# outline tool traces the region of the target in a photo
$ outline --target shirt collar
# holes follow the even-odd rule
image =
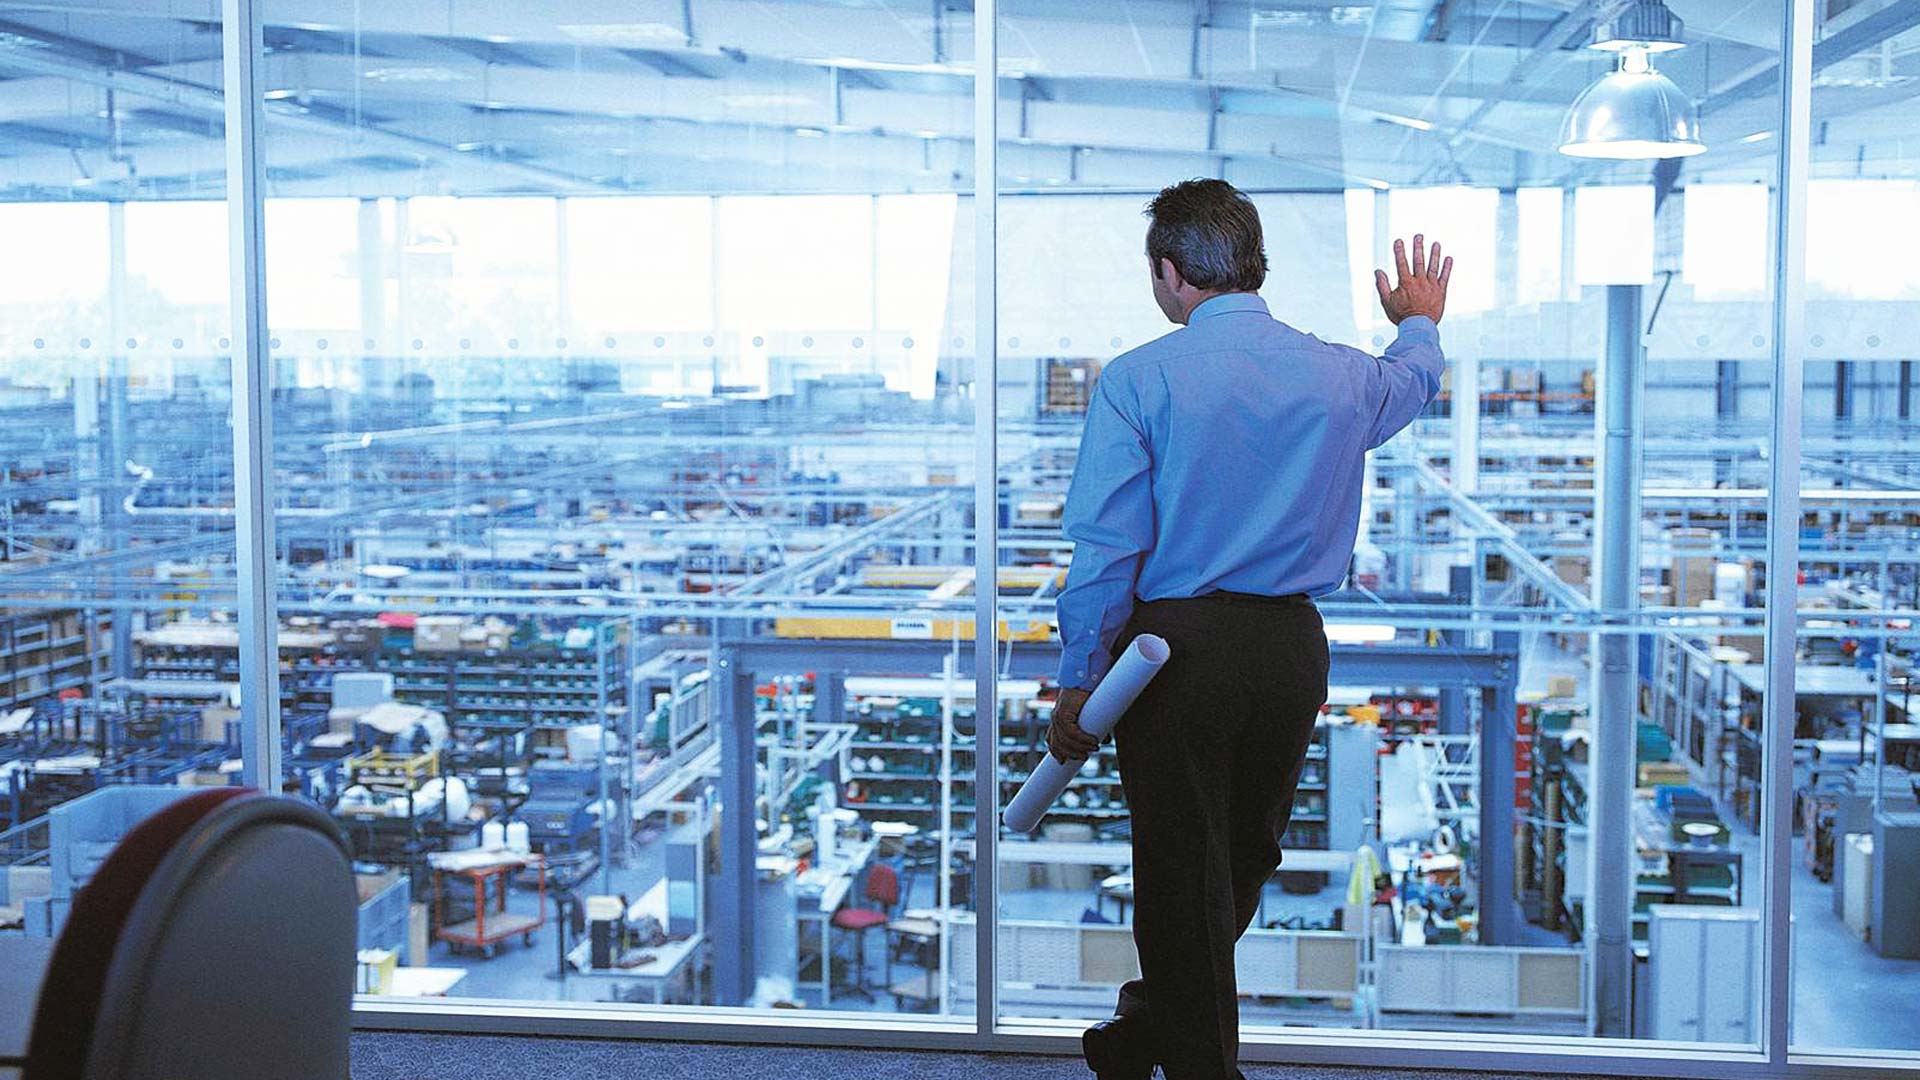
[[[1189,313],[1188,325],[1203,319],[1234,312],[1257,312],[1268,315],[1269,310],[1263,299],[1257,293],[1242,293],[1238,292],[1218,295],[1205,300]]]

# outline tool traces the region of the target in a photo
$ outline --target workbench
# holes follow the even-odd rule
[[[795,879],[796,925],[814,924],[819,945],[820,977],[818,982],[807,981],[800,974],[805,968],[804,937],[795,930],[795,988],[820,989],[825,1006],[832,1002],[832,918],[851,896],[878,848],[878,838],[869,838],[844,849],[844,853],[829,865],[811,868]],[[778,860],[761,859],[761,869],[778,869]]]
[[[660,1004],[665,1002],[668,989],[690,968],[693,974],[688,1000],[699,1002],[700,966],[694,963],[706,941],[704,934],[696,933],[686,938],[626,952],[651,955],[649,961],[629,967],[593,968],[590,964],[591,940],[582,940],[568,953],[566,978],[569,985],[577,978],[606,984],[612,1001],[626,1001],[619,993],[621,984],[634,984],[647,989],[650,1003]]]

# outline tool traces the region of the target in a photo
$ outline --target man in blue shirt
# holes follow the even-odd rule
[[[1119,768],[1132,819],[1135,890],[1134,934],[1143,977],[1123,987],[1116,1016],[1085,1033],[1086,1060],[1103,1080],[1145,1080],[1158,1062],[1171,1080],[1225,1080],[1238,1076],[1234,950],[1279,859],[1304,756],[1327,691],[1328,644],[1312,597],[1337,589],[1347,573],[1358,527],[1365,455],[1410,423],[1437,394],[1445,364],[1437,337],[1453,261],[1415,235],[1410,249],[1395,241],[1397,282],[1375,271],[1381,305],[1399,333],[1382,357],[1325,342],[1273,319],[1258,294],[1267,270],[1258,211],[1244,194],[1220,180],[1193,180],[1167,187],[1150,203],[1146,245],[1156,303],[1179,329],[1109,362],[1094,388],[1063,520],[1075,552],[1057,607],[1062,656],[1049,748],[1062,762],[1084,759],[1099,746],[1076,722],[1088,694],[1133,636],[1151,632],[1168,639],[1173,656],[1115,728]]]

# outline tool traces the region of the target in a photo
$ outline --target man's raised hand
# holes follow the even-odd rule
[[[1438,324],[1443,314],[1453,261],[1449,256],[1442,261],[1441,245],[1435,242],[1427,252],[1422,234],[1415,234],[1412,243],[1412,259],[1410,267],[1405,244],[1397,239],[1393,244],[1399,283],[1391,287],[1385,270],[1376,269],[1376,285],[1383,310],[1391,322],[1397,325],[1408,316],[1424,314]]]

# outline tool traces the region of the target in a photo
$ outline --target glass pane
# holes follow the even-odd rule
[[[1841,39],[1814,61],[1812,173],[1807,194],[1807,341],[1802,463],[1800,638],[1797,659],[1792,1037],[1796,1049],[1825,1052],[1871,1051],[1920,1060],[1920,912],[1909,901],[1920,841],[1920,728],[1914,724],[1913,620],[1919,609],[1916,527],[1920,506],[1912,391],[1913,347],[1900,314],[1920,292],[1920,276],[1888,244],[1920,233],[1920,189],[1896,145],[1898,129],[1916,115],[1912,100],[1890,90],[1905,78],[1900,59],[1916,38],[1872,23]]]
[[[9,14],[6,41],[8,123],[0,127],[0,227],[11,253],[0,272],[0,633],[0,933],[55,934],[101,857],[94,844],[116,842],[144,816],[202,787],[240,784],[233,471],[224,154],[220,113],[221,39],[201,22],[128,11],[125,5],[82,2]],[[221,663],[186,668],[172,662],[177,641],[226,641]]]
[[[1691,19],[1650,63],[1703,112],[1705,153],[1680,161],[1581,159],[1555,152],[1574,100],[1620,62],[1635,76],[1643,58],[1586,49],[1592,26],[1543,7],[1450,7],[1434,15],[1317,3],[1238,7],[1009,1],[1002,6],[1000,402],[1003,562],[1066,580],[1008,611],[1058,619],[1061,642],[1012,644],[1012,668],[1042,672],[1038,701],[1016,691],[1002,717],[1003,800],[1040,763],[1062,647],[1068,683],[1101,651],[1143,629],[1185,635],[1189,652],[1254,650],[1214,680],[1171,675],[1185,700],[1132,711],[1033,832],[1003,833],[999,948],[1005,1013],[1074,1030],[1113,1011],[1118,989],[1160,945],[1178,1019],[1145,1027],[1152,1053],[1211,1023],[1206,919],[1246,922],[1234,963],[1241,1035],[1252,1041],[1286,1026],[1439,1030],[1753,1045],[1757,1037],[1760,847],[1751,829],[1758,754],[1740,759],[1750,782],[1719,784],[1721,748],[1681,753],[1664,681],[1678,652],[1727,667],[1740,647],[1756,665],[1764,614],[1744,595],[1764,582],[1771,209],[1780,5]],[[1261,221],[1267,270],[1256,297],[1207,298],[1250,285],[1223,273],[1155,277],[1142,211],[1164,186],[1193,177],[1222,178],[1244,192]],[[1409,363],[1371,274],[1417,233],[1457,260],[1439,338],[1449,366],[1438,387],[1372,434],[1385,443],[1363,457],[1368,425],[1402,399],[1346,381]],[[1287,610],[1192,595],[1313,592],[1331,642],[1325,705],[1313,712],[1312,634],[1286,635]],[[1262,842],[1284,820],[1277,869]],[[1166,769],[1182,753],[1220,768]],[[1695,963],[1707,934],[1718,969]],[[1724,94],[1728,71],[1757,73]]]
[[[568,2],[498,5],[423,20],[409,7],[268,0],[269,313],[273,328],[286,721],[294,773],[347,831],[371,889],[398,895],[397,917],[362,945],[396,950],[401,964],[384,993],[566,1002],[653,1002],[938,1014],[969,1011],[940,976],[968,939],[971,740],[971,257],[966,19],[940,11],[929,59],[926,20],[812,2],[639,14]]]

